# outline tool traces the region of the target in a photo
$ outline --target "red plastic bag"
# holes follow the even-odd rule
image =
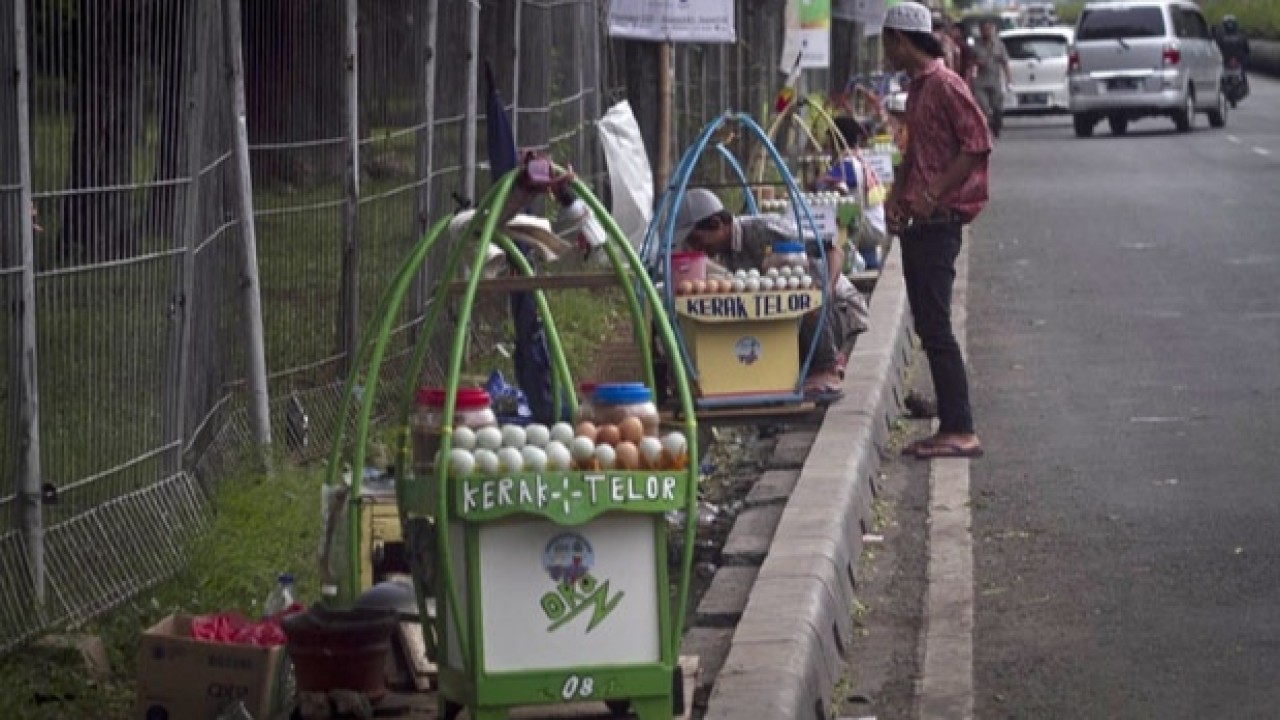
[[[194,639],[211,642],[272,647],[286,644],[286,637],[280,625],[284,617],[304,610],[303,605],[295,603],[279,614],[257,621],[251,621],[240,613],[218,613],[194,617],[191,623],[191,634]]]

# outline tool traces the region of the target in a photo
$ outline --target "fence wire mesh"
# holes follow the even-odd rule
[[[484,66],[490,66],[518,147],[548,150],[608,198],[607,176],[592,126],[612,102],[629,98],[653,159],[657,151],[657,45],[609,38],[606,0],[315,0],[304,4],[285,0],[17,0],[0,11],[0,286],[10,312],[0,313],[0,462],[13,482],[0,486],[0,651],[46,628],[81,623],[177,570],[184,540],[207,522],[209,499],[218,481],[237,475],[242,454],[256,443],[250,413],[246,286],[260,288],[272,435],[296,461],[321,458],[337,436],[342,386],[359,332],[370,327],[381,296],[403,259],[431,223],[470,202],[490,184]],[[783,2],[737,2],[738,43],[679,47],[675,53],[675,144],[682,148],[717,113],[738,109],[760,116],[777,90]],[[23,533],[18,503],[20,374],[24,367],[19,307],[24,276],[33,282],[41,474],[57,499],[41,508],[46,547],[38,553]],[[396,321],[377,410],[386,414],[400,397],[412,342],[439,277],[447,244],[441,243]],[[485,295],[468,329],[470,360],[496,358],[511,327],[506,296]],[[441,379],[444,344],[453,336],[451,308],[432,343],[422,383]],[[40,226],[29,267],[21,261],[24,193],[30,195]],[[248,127],[248,177],[236,162],[238,121]],[[35,556],[47,564],[45,603],[34,601]],[[230,47],[228,8],[238,7],[241,45]],[[257,234],[256,268],[243,253],[249,222]],[[252,217],[244,217],[239,194],[244,180],[252,181]],[[231,52],[244,58],[244,86],[235,86]],[[245,116],[233,114],[236,90],[244,92]],[[16,132],[21,116],[30,123],[29,143]],[[478,83],[478,107],[467,107],[472,82]],[[472,13],[478,14],[477,45],[471,48]],[[30,164],[30,183],[22,184],[22,162]],[[21,18],[27,51],[17,50]]]

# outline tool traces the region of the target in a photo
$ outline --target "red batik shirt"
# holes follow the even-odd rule
[[[905,119],[910,140],[899,179],[898,197],[904,202],[913,203],[924,199],[924,194],[942,175],[955,157],[962,152],[981,156],[980,162],[962,184],[937,198],[939,208],[953,210],[967,223],[975,219],[988,201],[988,161],[992,143],[986,121],[966,82],[952,71],[946,69],[942,60],[938,58],[910,80]]]

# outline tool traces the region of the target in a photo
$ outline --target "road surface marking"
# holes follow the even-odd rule
[[[920,687],[920,720],[972,720],[974,713],[973,644],[974,618],[973,545],[971,530],[969,463],[968,459],[937,459],[930,461],[929,542],[928,586],[926,595],[922,681]],[[952,308],[956,339],[962,350],[967,347],[967,289],[968,249],[972,243],[965,242],[958,260]]]
[[[1262,156],[1268,156],[1271,154],[1270,150],[1264,148],[1258,147],[1254,147],[1252,151]]]
[[[1230,142],[1239,144],[1241,142],[1240,138],[1233,135],[1227,135],[1226,138]]]

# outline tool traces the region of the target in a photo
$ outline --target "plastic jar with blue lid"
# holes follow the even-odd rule
[[[617,425],[632,416],[640,419],[644,427],[645,435],[655,437],[659,434],[660,416],[651,390],[642,383],[635,382],[624,383],[601,384],[596,387],[592,397],[594,419],[597,424],[608,424]]]
[[[805,251],[804,245],[798,242],[790,241],[779,241],[773,243],[771,247],[772,251],[763,262],[762,272],[774,268],[779,269],[786,267],[800,267],[807,270],[809,266],[809,259]]]

